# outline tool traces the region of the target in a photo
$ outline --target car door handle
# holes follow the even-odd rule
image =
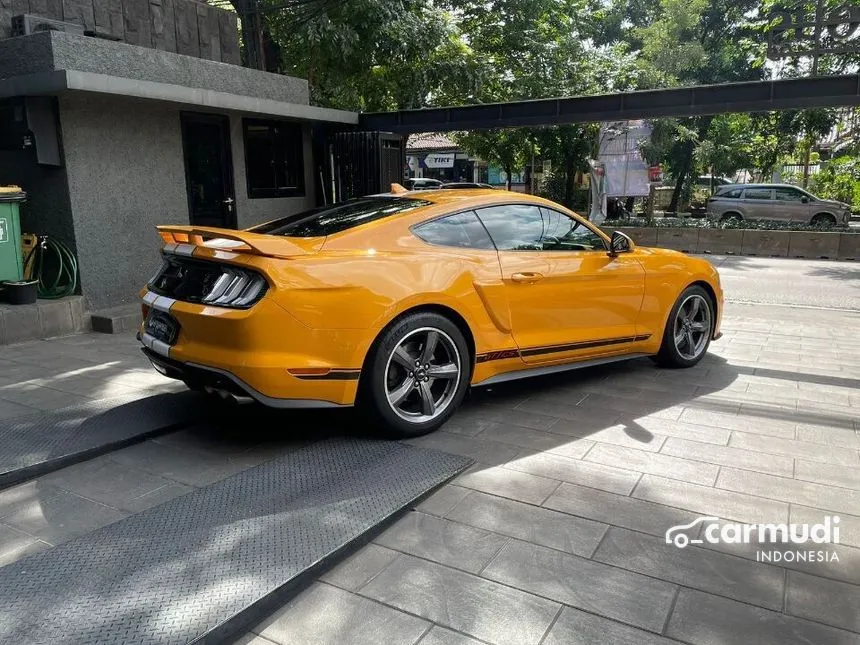
[[[511,279],[513,282],[522,283],[531,283],[536,282],[542,279],[543,275],[541,273],[533,272],[524,272],[520,273],[516,273],[512,274]]]

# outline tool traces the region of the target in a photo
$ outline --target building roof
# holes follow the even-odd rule
[[[306,120],[351,124],[359,122],[357,113],[308,105],[308,86],[305,80],[123,43],[54,31],[48,31],[0,41],[0,98],[19,96],[52,95],[68,92],[85,92],[171,102],[184,105]]]
[[[430,151],[439,151],[443,150],[448,151],[460,150],[460,148],[448,135],[440,133],[417,133],[409,136],[407,143],[407,152]]]

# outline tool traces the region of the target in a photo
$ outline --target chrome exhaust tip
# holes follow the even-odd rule
[[[220,388],[211,387],[207,385],[204,389],[207,394],[215,395],[219,397],[222,401],[237,405],[244,405],[253,402],[252,397],[247,397],[239,396],[233,393]]]

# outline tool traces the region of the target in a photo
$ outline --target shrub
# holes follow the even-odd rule
[[[615,220],[604,223],[608,227],[654,227],[677,228],[702,228],[725,229],[800,231],[825,232],[860,233],[860,229],[848,229],[837,227],[812,226],[808,224],[769,220],[750,220],[717,222],[704,218],[656,218],[650,221],[644,218],[630,218],[625,220]]]

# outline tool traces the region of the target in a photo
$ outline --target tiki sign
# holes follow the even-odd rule
[[[830,54],[860,53],[860,0],[809,0],[775,7],[768,15],[768,58],[775,59],[802,56],[815,56]]]

